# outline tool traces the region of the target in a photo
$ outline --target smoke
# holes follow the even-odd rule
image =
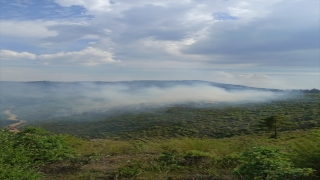
[[[60,89],[58,94],[61,95],[65,94],[73,95],[82,98],[73,98],[74,102],[71,111],[79,113],[93,111],[104,111],[117,108],[129,108],[142,109],[151,107],[155,108],[173,105],[183,105],[195,103],[200,103],[204,104],[211,103],[247,103],[249,102],[260,103],[285,97],[285,93],[275,92],[264,90],[254,90],[249,88],[245,89],[236,87],[232,89],[227,89],[210,85],[206,83],[193,83],[187,84],[181,83],[163,84],[160,82],[155,84],[141,83],[127,83],[100,85],[89,83],[81,83],[81,84],[76,91],[73,86],[69,88],[67,93]]]
[[[189,86],[185,85],[177,85],[177,86],[165,88],[153,87],[149,87],[140,89],[136,91],[130,91],[130,88],[125,86],[110,86],[100,90],[92,92],[89,92],[84,94],[88,99],[95,100],[100,100],[105,103],[104,106],[109,107],[132,106],[142,104],[159,105],[182,104],[194,102],[212,102],[216,103],[223,102],[233,103],[244,102],[262,102],[275,99],[280,98],[280,93],[276,93],[269,91],[245,90],[236,90],[228,91],[221,88],[204,85],[193,85]]]
[[[201,104],[238,103],[260,103],[280,99],[286,97],[286,92],[276,92],[268,90],[238,86],[197,81],[179,81],[175,82],[153,81],[139,81],[135,82],[95,83],[86,82],[78,83],[35,82],[25,83],[1,82],[1,88],[0,103],[2,112],[11,106],[16,106],[16,113],[29,112],[26,114],[46,112],[52,115],[68,115],[76,113],[81,113],[97,111],[106,111],[111,112],[116,109],[137,109],[162,107],[174,105],[190,104],[195,103]]]

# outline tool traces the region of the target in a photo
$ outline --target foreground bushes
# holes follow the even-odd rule
[[[311,175],[313,171],[311,168],[295,168],[286,156],[280,149],[260,146],[262,147],[254,147],[251,151],[245,152],[240,155],[239,160],[241,163],[240,167],[235,168],[234,173],[238,175],[241,179],[252,180],[278,180],[297,179],[301,179],[301,177],[306,177]]]
[[[74,153],[64,140],[62,136],[50,134],[50,133],[38,128],[27,127],[22,131],[18,133],[12,133],[6,130],[0,130],[0,142],[1,146],[0,157],[0,179],[26,179],[30,180],[37,179],[42,176],[37,170],[43,165],[72,158],[74,157]]]
[[[295,154],[292,158],[295,163],[297,166],[302,167],[309,167],[314,169],[317,176],[320,176],[320,130],[314,130],[310,133],[312,136],[312,138],[308,137],[303,138],[300,142],[294,144],[292,149]]]
[[[164,151],[156,158],[152,160],[150,159],[147,164],[140,161],[121,167],[112,173],[112,178],[116,179],[127,178],[135,178],[144,173],[162,174],[166,174],[169,179],[230,179],[253,180],[282,180],[295,179],[299,180],[306,179],[312,179],[314,170],[311,168],[296,168],[289,158],[290,154],[284,153],[281,149],[272,147],[258,146],[242,153],[223,156],[216,156],[210,153],[194,150],[183,153],[179,153],[176,151]],[[195,175],[199,176],[196,178]]]
[[[37,128],[25,128],[23,131],[15,134],[5,130],[0,130],[0,179],[34,180],[43,177],[49,179],[61,179],[65,180],[72,179],[140,179],[213,179],[230,180],[236,179],[253,180],[312,179],[319,179],[311,176],[319,174],[320,131],[316,130],[298,134],[296,132],[276,140],[263,137],[244,136],[222,139],[194,138],[169,139],[149,141],[115,141],[102,139],[89,141],[68,135],[56,135]],[[99,161],[86,166],[81,165],[91,163],[97,154],[101,155]],[[275,146],[282,147],[285,151],[281,150]]]

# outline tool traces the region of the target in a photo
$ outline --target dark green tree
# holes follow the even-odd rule
[[[273,131],[274,133],[272,137],[276,139],[278,138],[278,131],[281,126],[289,125],[291,124],[285,116],[277,115],[274,115],[270,116],[261,120],[258,124],[259,131],[260,130],[262,130]]]

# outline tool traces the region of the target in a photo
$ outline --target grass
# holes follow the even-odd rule
[[[242,178],[233,172],[245,162],[240,160],[243,152],[249,152],[247,157],[256,157],[254,162],[259,164],[260,156],[250,156],[253,147],[261,147],[267,152],[282,152],[275,156],[281,163],[278,167],[287,167],[292,170],[283,174],[276,172],[274,176],[293,175],[289,172],[298,173],[306,168],[313,168],[315,177],[306,177],[307,180],[320,178],[320,129],[281,132],[280,137],[276,139],[269,138],[270,134],[257,134],[236,136],[229,138],[216,139],[207,137],[199,138],[182,137],[178,138],[159,138],[132,140],[86,139],[64,134],[58,135],[50,133],[38,128],[27,128],[17,134],[3,130],[0,135],[3,148],[0,154],[0,174],[7,173],[2,179],[11,179],[37,179],[41,177],[46,180],[91,179],[168,179],[176,180],[183,179],[213,179],[228,180]],[[270,164],[278,162],[271,159],[265,158],[265,162]],[[248,168],[241,168],[239,172],[248,172]],[[305,174],[312,172],[306,169]],[[22,178],[27,174],[29,178]],[[247,162],[244,167],[250,166]]]
[[[292,157],[293,162],[300,166],[320,149],[319,142],[314,140],[320,135],[320,130],[298,130],[300,131],[284,132],[281,133],[279,139],[272,139],[263,134],[251,135],[245,135],[229,138],[216,139],[208,138],[179,138],[125,141],[101,139],[91,140],[81,139],[68,135],[64,135],[65,139],[75,150],[78,154],[98,154],[97,159],[89,164],[83,166],[77,171],[51,175],[47,174],[46,179],[62,180],[81,179],[174,179],[236,179],[232,172],[235,167],[239,165],[238,158],[239,153],[249,150],[253,147],[262,146],[275,147],[280,148],[287,152],[293,152],[297,155]],[[317,147],[306,152],[304,147],[308,148]],[[319,168],[313,165],[307,165]],[[309,154],[309,156],[304,155]]]

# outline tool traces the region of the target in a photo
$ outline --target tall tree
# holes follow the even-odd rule
[[[278,130],[280,126],[286,125],[290,124],[287,119],[283,116],[279,115],[273,115],[271,116],[270,116],[261,120],[258,125],[259,129],[265,129],[269,131],[273,131],[274,133],[273,137],[276,139],[278,138]]]

